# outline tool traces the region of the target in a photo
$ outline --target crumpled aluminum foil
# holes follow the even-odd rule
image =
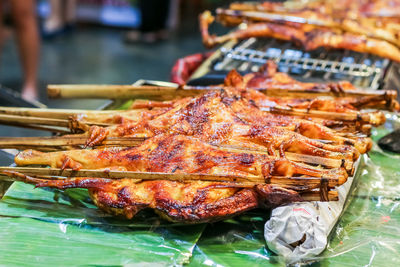
[[[284,258],[287,263],[292,263],[302,261],[305,259],[318,255],[324,250],[328,242],[327,238],[338,220],[342,212],[354,180],[356,173],[353,177],[349,177],[346,183],[338,187],[339,201],[324,202],[314,201],[315,202],[294,203],[273,209],[270,218],[265,225],[264,234],[268,247],[273,251]],[[361,159],[356,162],[356,171]],[[361,157],[368,157],[364,155]]]

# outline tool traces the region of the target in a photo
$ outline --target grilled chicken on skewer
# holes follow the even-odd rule
[[[99,143],[108,136],[113,136],[150,137],[162,133],[176,133],[188,135],[196,137],[208,143],[216,145],[225,145],[255,149],[259,149],[267,150],[272,155],[276,155],[280,154],[283,158],[285,151],[331,158],[345,158],[349,160],[357,158],[359,152],[350,146],[344,145],[331,145],[312,140],[294,132],[281,127],[274,127],[259,125],[254,125],[245,122],[239,118],[227,107],[229,103],[223,103],[223,91],[210,91],[202,96],[194,99],[182,108],[171,110],[153,120],[145,121],[138,123],[128,123],[105,128],[93,127],[88,141],[88,145],[93,145]]]
[[[330,16],[336,18],[346,18],[350,17],[355,18],[375,18],[396,21],[400,18],[400,4],[398,1],[386,0],[373,1],[369,0],[359,0],[355,1],[339,0],[327,0],[319,1],[313,0],[315,1],[295,1],[275,2],[271,2],[265,1],[260,3],[252,2],[238,2],[230,4],[229,8],[233,10],[244,10],[265,11],[277,13],[292,13],[313,12],[317,15],[321,15]]]
[[[400,49],[396,46],[388,42],[379,39],[366,37],[362,35],[339,31],[327,28],[318,27],[296,23],[295,22],[283,24],[267,22],[251,23],[244,29],[239,29],[230,33],[220,36],[210,35],[208,31],[209,24],[213,22],[214,18],[208,10],[200,15],[200,30],[202,34],[203,42],[205,46],[210,48],[216,45],[224,43],[230,40],[246,39],[252,37],[269,37],[292,42],[303,47],[307,50],[314,50],[321,47],[337,49],[347,49],[362,53],[368,53],[391,59],[400,63]]]
[[[192,173],[260,176],[266,178],[276,175],[283,176],[307,175],[317,177],[330,177],[338,179],[339,184],[345,182],[347,175],[345,169],[331,169],[327,170],[296,163],[283,159],[271,158],[267,155],[230,152],[216,148],[191,137],[175,135],[160,135],[148,140],[139,147],[124,149],[107,149],[79,150],[45,153],[30,151],[21,152],[15,160],[18,165],[30,165],[35,164],[74,169],[84,168],[97,169],[107,169],[155,172]],[[38,186],[48,186],[66,189],[74,187],[89,188],[95,203],[101,208],[112,213],[132,218],[139,210],[149,207],[154,209],[171,220],[182,220],[186,222],[199,222],[220,219],[256,207],[260,204],[274,205],[301,200],[301,196],[295,191],[275,185],[266,184],[244,189],[239,186],[228,183],[206,182],[202,181],[186,183],[167,181],[149,181],[137,183],[129,179],[114,181],[105,179],[87,178],[79,178],[71,180],[36,181]]]
[[[382,21],[371,18],[359,18],[356,20],[349,18],[336,18],[330,17],[325,14],[320,14],[310,10],[302,12],[266,12],[223,9],[220,8],[216,10],[218,18],[217,20],[220,21],[226,25],[237,25],[244,21],[256,23],[263,22],[268,22],[286,24],[291,25],[292,23],[301,24],[318,28],[322,28],[343,31],[359,35],[362,35],[391,43],[396,46],[400,46],[400,40],[397,35],[396,29],[386,26]]]
[[[339,135],[335,132],[314,122],[294,118],[287,116],[272,115],[259,110],[255,104],[254,97],[249,100],[241,96],[251,94],[244,88],[244,93],[231,87],[230,89],[210,92],[201,97],[179,102],[167,111],[163,110],[159,116],[149,116],[147,119],[143,117],[139,120],[124,119],[121,124],[107,128],[91,127],[88,145],[92,146],[98,144],[108,136],[118,137],[123,136],[148,138],[159,133],[172,132],[196,136],[209,143],[261,150],[266,150],[273,155],[279,152],[282,157],[285,151],[298,153],[308,151],[306,154],[337,159],[344,157],[340,153],[347,155],[353,154],[355,159],[359,152],[364,153],[371,148],[371,140],[364,138],[346,138]],[[227,85],[242,88],[242,77],[234,71],[227,76]],[[332,141],[332,145],[313,140],[304,137],[315,139]],[[352,148],[345,145],[354,145],[358,152]],[[304,140],[304,146],[298,145]],[[298,134],[292,132],[297,130]],[[349,159],[353,157],[345,156]]]
[[[159,181],[149,181],[137,183],[130,179],[110,180],[95,178],[79,178],[51,181],[28,177],[24,177],[20,180],[35,184],[39,187],[52,187],[61,189],[78,188],[87,188],[92,199],[99,208],[110,214],[131,219],[140,211],[144,209],[152,209],[163,218],[171,221],[189,223],[199,223],[219,221],[258,207],[270,208],[294,202],[309,200],[320,200],[320,193],[309,192],[301,193],[275,185],[269,184],[259,185],[252,188],[243,188],[231,183],[192,181],[187,183],[163,180]],[[327,199],[332,200],[337,200],[337,192],[329,190]]]
[[[110,169],[132,171],[155,172],[224,174],[229,175],[245,176],[249,175],[267,178],[271,176],[291,176],[306,175],[315,177],[338,178],[341,184],[346,181],[347,175],[345,170],[340,168],[332,169],[324,169],[292,162],[286,159],[275,158],[263,153],[258,154],[232,151],[207,144],[196,138],[180,135],[159,135],[147,140],[138,147],[128,148],[110,148],[87,150],[74,150],[54,152],[42,152],[27,150],[18,154],[15,158],[15,163],[20,166],[29,165],[47,165],[54,168],[71,169],[75,170],[84,169]]]

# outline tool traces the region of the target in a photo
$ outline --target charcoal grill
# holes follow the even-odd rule
[[[193,75],[190,82],[192,84],[199,84],[203,83],[205,79],[211,82],[221,82],[228,71],[235,69],[242,73],[255,72],[264,64],[269,60],[275,61],[278,65],[279,71],[288,73],[295,78],[302,81],[325,82],[346,80],[351,82],[356,86],[362,88],[376,89],[384,87],[384,79],[388,69],[391,65],[391,61],[373,55],[354,52],[346,50],[330,50],[320,49],[313,51],[304,51],[295,46],[291,43],[278,40],[271,38],[251,38],[241,41],[232,41],[227,43],[216,51]]]

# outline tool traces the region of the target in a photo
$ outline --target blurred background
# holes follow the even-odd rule
[[[203,10],[229,4],[230,1],[214,0],[40,0],[0,0],[0,105],[29,107],[38,106],[42,103],[51,108],[97,109],[107,101],[86,99],[48,100],[46,94],[46,84],[82,83],[109,84],[130,84],[139,79],[145,79],[169,81],[171,68],[178,58],[191,54],[205,51],[201,41],[197,18]],[[0,126],[0,136],[36,136],[49,135],[48,132],[5,126]],[[12,155],[0,151],[0,164],[12,164]]]
[[[47,100],[45,86],[52,83],[104,83],[127,84],[132,83],[139,79],[168,80],[171,68],[177,59],[189,54],[205,51],[202,45],[197,20],[198,14],[205,9],[211,9],[228,3],[228,1],[214,0],[87,0],[2,0],[0,8],[2,26],[0,30],[1,51],[0,56],[0,83],[3,88],[0,93],[4,94],[7,88],[22,93],[22,97],[28,100],[38,100],[49,107],[66,108],[97,108],[102,104],[103,100]],[[7,97],[0,103],[9,102]]]

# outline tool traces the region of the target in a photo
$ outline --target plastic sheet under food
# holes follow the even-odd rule
[[[268,247],[278,254],[283,256],[288,263],[297,262],[310,257],[318,255],[325,249],[328,241],[328,236],[339,218],[343,210],[345,202],[350,192],[355,177],[359,176],[357,174],[353,177],[349,177],[346,183],[337,188],[339,197],[339,201],[323,202],[293,203],[288,205],[276,208],[272,211],[271,216],[265,225],[265,237]],[[363,155],[360,160],[366,161],[369,156]],[[359,162],[357,160],[355,168],[357,169]]]
[[[344,212],[328,238],[327,248],[320,255],[304,259],[291,265],[319,263],[315,266],[400,266],[400,155],[384,152],[375,144],[367,159],[362,161],[355,182],[354,186],[346,203]],[[278,266],[285,265],[285,260],[280,256],[274,253],[266,247],[262,229],[264,225],[261,221],[265,218],[252,213],[252,216],[240,216],[228,222],[208,226],[198,242],[191,260],[191,266],[197,266],[203,264],[210,266],[244,266],[249,263],[253,266]],[[382,127],[373,131],[373,137],[375,141],[387,133],[400,127],[400,122],[397,116],[388,116],[388,122]]]
[[[254,210],[228,220],[212,224],[192,225],[185,226],[167,223],[161,220],[153,213],[144,213],[139,217],[129,221],[113,218],[101,212],[92,204],[85,190],[73,189],[62,191],[39,188],[35,189],[30,185],[15,182],[0,203],[0,266],[74,266],[78,265],[127,266],[167,266],[188,264],[188,266],[251,266],[279,266],[286,265],[284,259],[267,248],[264,237],[264,226],[269,217],[269,212],[264,210]],[[322,254],[303,260],[306,264],[315,261],[322,266],[400,266],[400,156],[385,152],[374,146],[369,158],[361,164],[354,188],[351,192],[345,210],[328,239],[328,246]],[[389,132],[396,125],[394,116],[385,127],[374,132],[375,139]]]

